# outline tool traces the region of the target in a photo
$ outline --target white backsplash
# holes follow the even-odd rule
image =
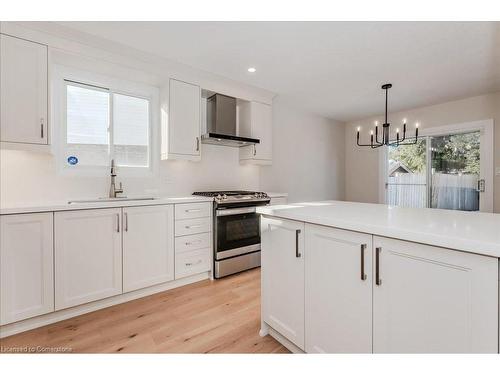
[[[152,177],[126,177],[120,176],[119,168],[117,180],[123,183],[125,194],[131,196],[149,195],[160,196],[177,196],[190,195],[193,191],[202,190],[237,189],[247,189],[258,190],[260,185],[259,176],[259,167],[251,165],[240,165],[238,149],[211,145],[202,145],[202,162],[170,161],[159,161],[159,171]],[[93,198],[106,196],[109,188],[109,177],[106,173],[101,177],[85,177],[64,175],[57,171],[55,157],[52,155],[34,152],[7,150],[0,150],[1,177],[0,184],[0,206],[5,207],[30,204],[45,204],[49,202],[61,202],[73,199]]]

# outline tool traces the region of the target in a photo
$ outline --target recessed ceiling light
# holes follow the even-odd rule
[[[256,72],[256,68],[252,67],[251,67],[247,69],[249,71],[247,72],[254,73]]]

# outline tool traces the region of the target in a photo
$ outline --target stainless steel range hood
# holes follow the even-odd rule
[[[206,143],[220,145],[235,147],[241,147],[260,143],[259,139],[244,137],[240,137],[237,133],[237,121],[236,98],[231,97],[220,94],[214,94],[207,99],[207,133],[202,136],[202,143]]]

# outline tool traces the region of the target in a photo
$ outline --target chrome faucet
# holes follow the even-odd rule
[[[118,190],[116,187],[116,183],[115,179],[116,177],[116,173],[114,159],[112,159],[111,162],[111,180],[109,193],[109,197],[112,198],[117,198],[117,194],[119,194],[123,193],[122,183],[120,182]]]

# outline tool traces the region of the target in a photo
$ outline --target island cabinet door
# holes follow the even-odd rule
[[[160,206],[130,207],[123,208],[123,291],[126,292],[173,280],[174,276],[174,236],[173,205],[158,205]]]
[[[374,272],[373,317],[374,353],[498,353],[498,260],[494,258],[413,243],[403,241],[374,237]]]
[[[306,256],[304,249],[304,223],[293,221],[261,217],[261,242],[262,252],[261,256],[262,270],[262,317],[267,324],[294,344],[304,351],[304,260]]]
[[[307,250],[307,257],[305,261],[305,328],[306,336],[305,340],[306,352],[325,353],[372,353],[372,235],[314,225],[306,224],[305,246]]]

